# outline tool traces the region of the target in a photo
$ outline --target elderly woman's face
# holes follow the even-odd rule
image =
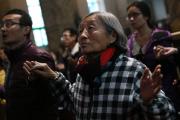
[[[96,16],[95,14],[84,19],[81,23],[79,29],[79,36],[78,41],[80,45],[82,52],[83,53],[87,55],[90,54],[94,53],[98,53],[107,48],[108,45],[115,39],[112,35],[107,32],[105,28],[101,22]]]

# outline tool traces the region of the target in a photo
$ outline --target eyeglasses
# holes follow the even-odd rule
[[[127,20],[130,20],[133,16],[133,18],[137,18],[138,16],[142,14],[143,13],[137,12],[132,12],[134,13],[129,13],[127,17]]]
[[[15,22],[11,20],[7,20],[5,21],[1,21],[0,24],[0,28],[4,27],[9,28],[14,25],[16,24],[23,25],[21,23]]]

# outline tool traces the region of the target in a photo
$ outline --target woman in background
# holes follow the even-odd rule
[[[151,18],[151,14],[149,6],[144,2],[140,1],[136,1],[132,3],[127,7],[128,17],[128,19],[134,31],[129,37],[128,42],[129,53],[128,53],[130,57],[133,57],[141,61],[150,68],[151,71],[153,71],[156,65],[161,64],[162,66],[163,79],[162,82],[162,88],[168,97],[171,98],[175,105],[176,110],[180,112],[180,97],[176,92],[174,86],[172,85],[173,81],[176,77],[176,66],[175,61],[173,56],[170,56],[166,58],[162,59],[157,58],[154,53],[153,50],[154,46],[159,45],[161,45],[169,47],[171,46],[171,41],[169,40],[164,40],[162,39],[170,35],[170,31],[161,30],[163,29],[154,28],[150,22]]]

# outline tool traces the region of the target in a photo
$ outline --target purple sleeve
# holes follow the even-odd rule
[[[132,57],[132,53],[131,53],[133,45],[132,46],[133,42],[133,38],[132,35],[128,37],[128,43],[127,41],[128,51],[128,56],[131,57]]]
[[[170,36],[170,32],[166,30],[159,29],[155,29],[155,31],[154,29],[151,37],[153,42],[156,47],[156,45],[171,46],[172,42],[172,38],[170,37],[168,36]]]

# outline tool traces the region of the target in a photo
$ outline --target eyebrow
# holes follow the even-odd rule
[[[90,20],[88,21],[84,24],[80,24],[80,28],[81,27],[85,25],[89,25],[93,24],[93,26],[96,22],[96,20]]]
[[[5,19],[1,21],[10,21],[17,22],[21,22],[19,21],[14,21],[17,19]]]

